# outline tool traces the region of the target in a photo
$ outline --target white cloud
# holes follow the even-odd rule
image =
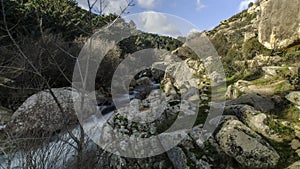
[[[181,34],[178,28],[173,24],[172,23],[171,19],[169,18],[165,15],[161,13],[153,12],[145,12],[140,14],[137,21],[135,21],[138,27],[142,30],[146,32],[159,34],[164,35],[166,35],[176,37],[180,35],[182,35]]]
[[[88,5],[86,0],[76,0],[76,1],[81,8],[88,10]]]
[[[104,11],[105,14],[114,13],[118,15],[122,14],[122,10],[126,8],[128,5],[126,0],[109,0],[107,5],[107,9],[106,7]]]
[[[154,9],[155,7],[155,0],[137,0],[138,5],[143,8],[150,9]]]
[[[109,14],[111,13],[119,15],[121,14],[123,9],[124,9],[128,6],[127,1],[128,0],[105,0],[103,6],[105,7],[102,13],[105,14]],[[79,6],[83,8],[84,9],[88,10],[89,9],[88,5],[87,0],[75,0],[78,2]],[[99,0],[95,0],[97,1],[95,5],[94,6],[93,10],[97,12],[99,11]],[[92,4],[96,1],[94,0],[90,0],[91,3],[89,4]]]
[[[253,2],[254,3],[258,0],[242,0],[242,1],[239,6],[238,10],[241,11],[247,9],[250,2]]]
[[[187,35],[196,33],[200,33],[201,31],[195,28],[193,28],[190,30],[189,31],[187,34]]]
[[[204,7],[205,7],[201,1],[202,0],[196,0],[196,10],[199,11]]]

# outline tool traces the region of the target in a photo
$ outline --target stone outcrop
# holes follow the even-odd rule
[[[263,0],[260,5],[261,9],[260,21],[258,29],[259,41],[266,47],[270,49],[287,47],[292,44],[300,40],[300,0],[291,0],[287,1],[277,0]]]
[[[250,69],[256,69],[258,67],[267,66],[271,66],[276,64],[281,61],[282,61],[282,58],[279,56],[270,56],[259,55],[255,56],[253,59],[238,61],[233,62],[237,65],[241,65],[239,66],[246,65]]]
[[[230,156],[234,158],[243,166],[251,168],[272,168],[276,166],[278,162],[280,157],[274,149],[265,141],[257,134],[250,129],[241,122],[237,120],[227,120],[223,125],[220,131],[217,133],[216,138],[222,149]]]
[[[166,68],[166,73],[164,79],[172,79],[172,81],[177,89],[181,89],[183,87],[188,88],[197,86],[197,82],[196,82],[192,72],[187,63],[183,61],[184,62],[179,62],[172,64]]]
[[[233,115],[235,116],[241,121],[254,131],[258,133],[271,140],[278,142],[282,142],[285,140],[289,140],[292,138],[289,136],[283,135],[275,131],[271,128],[269,126],[270,120],[267,114],[261,112],[248,105],[230,105],[225,107],[223,115]]]

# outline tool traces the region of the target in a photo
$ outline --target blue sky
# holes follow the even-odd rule
[[[216,26],[223,20],[227,19],[237,13],[247,8],[248,4],[256,0],[134,0],[135,6],[131,7],[127,10],[129,14],[122,15],[125,17],[136,13],[147,12],[147,13],[141,15],[145,18],[143,24],[147,23],[147,28],[144,28],[144,25],[137,25],[142,29],[147,29],[148,32],[151,32],[151,29],[155,29],[154,33],[157,28],[164,28],[168,25],[167,21],[158,21],[154,18],[160,19],[163,18],[163,15],[156,14],[153,12],[159,12],[168,14],[165,19],[170,22],[174,19],[173,15],[179,17],[191,23],[196,28],[199,30],[209,30]],[[125,7],[128,0],[103,0],[107,3],[107,7],[104,12],[107,13],[114,13],[119,14],[121,9]],[[87,6],[86,0],[77,0],[81,7],[86,8]],[[174,31],[169,34],[175,34],[176,30],[171,30],[171,25],[169,23],[170,29],[166,28],[165,32],[169,30]],[[182,27],[188,24],[182,22]]]

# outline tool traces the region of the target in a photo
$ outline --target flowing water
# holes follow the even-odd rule
[[[0,156],[0,169],[5,169],[10,168],[15,169],[20,168],[20,169],[32,167],[37,168],[68,168],[69,163],[76,161],[77,156],[76,143],[71,137],[69,133],[65,132],[64,134],[58,134],[54,140],[31,150],[25,151],[19,151],[15,153],[4,154]],[[84,124],[84,128],[94,128],[98,136],[103,125],[107,120],[113,113],[115,109],[114,104],[108,105],[98,106],[97,110],[103,114],[103,116],[97,116],[96,114],[89,117],[89,121]],[[144,90],[143,86],[137,87],[127,95],[123,95],[117,98],[118,103],[125,103],[129,99],[131,100],[137,97],[142,90]],[[97,147],[88,137],[85,137],[85,148],[84,153],[87,154],[95,151]],[[80,126],[78,125],[71,130],[71,133],[78,138],[80,138]],[[152,83],[151,89],[159,89],[159,84]],[[0,130],[7,128],[4,124],[3,126],[0,126]],[[95,126],[88,126],[93,125]],[[97,124],[97,126],[94,125]]]

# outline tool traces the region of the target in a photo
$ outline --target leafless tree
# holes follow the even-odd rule
[[[66,138],[59,138],[59,142],[56,140],[57,147],[48,143],[52,142],[51,137],[47,135],[47,138],[41,138],[40,136],[37,138],[22,138],[14,139],[10,133],[8,133],[8,137],[2,145],[6,145],[8,147],[20,146],[19,142],[23,143],[22,147],[15,147],[16,149],[20,149],[25,147],[29,147],[36,143],[40,143],[41,139],[43,139],[43,147],[33,148],[30,150],[15,154],[16,156],[25,157],[23,158],[19,158],[25,160],[20,162],[24,167],[29,168],[52,168],[52,166],[49,166],[50,162],[45,161],[50,158],[51,152],[55,152],[57,156],[51,157],[52,162],[58,161],[62,158],[67,158],[59,155],[66,154],[66,151],[74,151],[70,149],[66,150],[66,146],[75,149],[77,156],[77,165],[79,169],[84,167],[83,161],[84,151],[84,147],[86,142],[86,138],[82,127],[80,126],[75,131],[69,127],[65,119],[65,126],[63,130],[67,132],[69,139],[63,140]],[[12,28],[8,27],[7,20],[5,11],[4,0],[1,0],[2,12],[3,25],[7,35],[4,36],[7,37],[11,40],[15,54],[16,52],[15,58],[11,58],[13,63],[20,62],[23,66],[11,64],[3,65],[0,66],[0,71],[6,74],[8,71],[14,74],[18,75],[18,73],[26,71],[33,74],[39,78],[38,84],[40,83],[44,84],[35,90],[40,90],[44,89],[43,85],[46,86],[58,107],[60,111],[63,116],[66,114],[63,109],[61,104],[52,90],[48,79],[46,79],[42,73],[40,68],[32,62],[30,58],[24,51],[20,46],[20,42],[16,41],[16,40],[11,33]],[[55,60],[55,56],[52,51],[44,47],[42,52],[47,52],[49,57],[49,61],[53,62],[56,67],[60,72],[65,79],[70,83],[72,82],[65,73],[60,64]],[[98,13],[103,16],[103,11],[108,7],[104,0],[88,0],[89,10],[91,13],[93,8],[94,8],[98,1],[99,9]],[[43,27],[43,23],[42,19],[37,18],[39,19],[39,30],[41,33],[43,42],[46,42],[47,40],[46,34]],[[121,12],[116,21],[123,14],[127,11],[128,7],[133,6],[133,0],[126,0],[128,6],[119,8]],[[64,49],[58,44],[56,44],[58,50],[59,50],[66,54],[70,57],[75,58],[77,57],[75,56]],[[2,154],[8,154],[5,148],[3,148],[0,150]],[[8,159],[8,169],[11,164],[11,159]],[[16,88],[13,86],[5,86],[10,88]],[[37,133],[29,133],[32,135],[39,134]],[[29,68],[26,67],[25,64],[29,64]],[[69,117],[65,117],[66,120]]]
[[[87,2],[89,12],[94,12],[100,15],[104,15],[105,13],[105,9],[106,11],[109,5],[109,0],[86,0]],[[134,6],[134,1],[132,0],[123,0],[125,5],[124,7],[120,6],[119,9],[120,7],[120,13],[116,14],[119,15],[120,15],[120,16],[124,14],[128,9],[128,7],[130,7]]]

